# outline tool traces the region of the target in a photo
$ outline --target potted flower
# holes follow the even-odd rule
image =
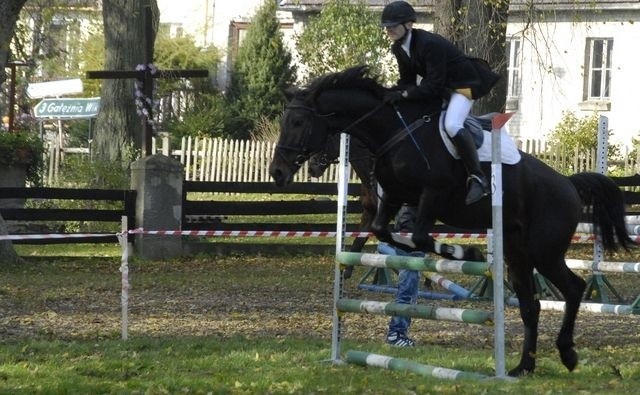
[[[16,133],[0,132],[0,174],[0,182],[0,186],[13,187],[25,186],[25,181],[32,185],[40,185],[41,178],[40,177],[44,165],[43,158],[44,146],[41,139],[33,133],[26,133],[22,132]],[[22,180],[10,180],[12,175],[19,178],[22,177]]]

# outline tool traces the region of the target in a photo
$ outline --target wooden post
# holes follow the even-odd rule
[[[14,132],[15,116],[15,108],[16,102],[15,98],[16,90],[16,67],[21,66],[27,66],[27,62],[17,61],[11,61],[7,63],[7,67],[11,69],[10,75],[9,98],[9,111],[8,118],[9,116],[8,127],[8,132]]]

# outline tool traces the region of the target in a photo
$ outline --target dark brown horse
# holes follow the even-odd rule
[[[432,103],[406,101],[399,105],[400,117],[392,106],[383,104],[384,87],[368,76],[366,67],[357,67],[316,79],[306,88],[291,92],[290,101],[281,121],[281,133],[269,171],[276,184],[283,185],[291,181],[293,175],[311,154],[322,149],[329,136],[344,131],[361,140],[376,156],[375,176],[384,191],[372,229],[378,239],[400,247],[435,253],[447,258],[461,259],[466,255],[460,246],[447,246],[433,239],[429,234],[437,220],[452,226],[469,229],[492,228],[491,197],[466,206],[466,172],[461,162],[453,158],[446,148],[438,128],[439,101]],[[562,293],[566,303],[564,317],[556,342],[562,362],[570,371],[579,363],[573,340],[574,325],[586,283],[566,266],[565,255],[585,207],[590,208],[593,222],[606,250],[614,249],[619,245],[628,248],[634,244],[627,234],[624,220],[625,210],[622,193],[611,179],[598,173],[579,173],[566,178],[538,159],[521,151],[521,160],[512,165],[502,164],[503,184],[504,252],[511,283],[518,297],[520,313],[524,326],[524,339],[520,363],[508,373],[516,377],[535,370],[540,304],[535,297],[534,268]],[[393,238],[387,225],[404,202],[418,207],[418,215],[410,245],[403,245]],[[491,174],[490,162],[482,164],[485,174]]]
[[[373,169],[375,157],[361,141],[355,138],[351,138],[349,148],[349,161],[351,166],[361,182],[360,191],[360,200],[363,210],[360,220],[359,231],[368,232],[371,230],[371,225],[377,210],[377,195],[376,188],[377,184],[373,175]],[[340,139],[338,134],[330,137],[322,150],[314,154],[309,158],[308,165],[309,174],[313,177],[321,177],[331,164],[336,163],[339,157],[340,145]],[[350,247],[350,251],[355,252],[361,252],[369,237],[356,237]],[[353,270],[353,266],[347,266],[344,274],[345,278],[350,278]]]

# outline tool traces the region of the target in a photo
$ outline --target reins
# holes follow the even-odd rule
[[[409,136],[420,154],[426,165],[428,170],[431,170],[430,164],[420,145],[418,144],[408,126],[402,115],[399,110],[398,106],[393,102],[393,107],[401,122],[405,128],[407,132],[406,134]],[[418,127],[423,125],[423,121]],[[420,119],[424,121],[421,117]],[[413,129],[414,131],[417,127]]]
[[[436,113],[424,115],[408,125],[407,124],[397,108],[395,108],[397,114],[402,122],[403,126],[397,133],[377,150],[375,154],[376,158],[378,158],[386,153],[390,149],[406,137],[409,136],[427,165],[428,169],[430,169],[430,164],[421,147],[415,139],[413,135],[413,132],[427,123],[430,122],[433,116],[438,115]]]
[[[413,136],[413,132],[431,121],[433,116],[438,115],[436,113],[424,115],[408,125],[407,124],[396,106],[394,104],[394,108],[404,127],[400,129],[398,133],[396,134],[378,149],[375,154],[376,159],[373,167],[371,171],[372,176],[371,177],[372,181],[375,180],[375,168],[377,164],[377,160],[394,146],[407,137],[410,136],[413,142],[420,153],[429,170],[431,169],[429,162],[421,148]],[[379,200],[383,202],[383,198],[376,189],[376,194]],[[371,186],[375,188],[375,185]]]

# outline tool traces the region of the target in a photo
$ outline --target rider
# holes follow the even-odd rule
[[[489,69],[484,61],[468,57],[449,41],[437,34],[413,27],[416,17],[415,9],[405,1],[395,1],[386,5],[382,12],[381,25],[385,30],[387,35],[393,42],[391,49],[397,60],[400,78],[397,87],[386,93],[385,100],[393,102],[405,99],[418,100],[424,98],[440,97],[449,101],[444,120],[444,129],[453,142],[468,172],[466,205],[472,204],[489,194],[489,184],[480,166],[474,139],[465,127],[464,122],[471,110],[474,100],[487,94],[500,77]]]

